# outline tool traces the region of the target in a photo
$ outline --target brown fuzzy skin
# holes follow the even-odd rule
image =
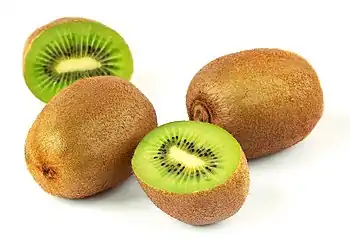
[[[138,143],[146,134],[157,126],[157,116],[152,104],[131,82],[112,76],[101,76],[77,81],[63,90],[49,102],[38,116],[28,133],[25,146],[25,157],[27,168],[37,183],[47,192],[53,195],[73,199],[87,197],[117,186],[121,182],[128,178],[132,173],[131,160],[133,153]]]
[[[232,176],[223,184],[209,190],[187,194],[177,194],[156,189],[144,183],[139,179],[137,179],[146,194],[157,207],[170,216],[187,224],[198,226],[212,224],[227,219],[237,213],[241,208],[246,200],[249,192],[250,182],[250,175],[247,160],[242,150],[241,155],[240,162]]]
[[[31,45],[36,38],[43,32],[48,29],[59,24],[63,23],[72,22],[77,21],[75,22],[90,21],[94,21],[89,19],[84,18],[72,17],[63,17],[52,21],[34,30],[29,36],[26,41],[24,46],[22,60],[22,66],[24,71],[25,62],[25,58],[30,49]]]
[[[248,160],[275,153],[292,146],[299,142],[309,135],[322,116],[324,108],[323,92],[317,74],[307,61],[294,53],[278,49],[252,49],[220,57],[212,61],[202,68],[193,78],[188,88],[186,99],[187,111],[190,119],[208,122],[221,126],[232,134],[240,143]]]

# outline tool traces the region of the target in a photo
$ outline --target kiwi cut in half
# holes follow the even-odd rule
[[[219,127],[209,123],[190,121],[176,121],[159,126],[147,134],[137,146],[132,161],[133,172],[144,191],[154,204],[164,212],[174,218],[188,224],[195,225],[203,225],[212,224],[230,217],[240,210],[248,194],[250,181],[248,165],[244,153],[239,144],[231,134]]]
[[[270,48],[260,48],[247,50],[225,55],[217,58],[208,63],[197,72],[189,84],[186,97],[186,104],[189,120],[208,122],[217,125],[227,130],[238,140],[244,151],[248,160],[258,158],[279,152],[292,146],[306,138],[316,126],[323,114],[324,106],[323,93],[320,81],[316,72],[308,61],[296,53],[280,49]]]
[[[97,21],[83,18],[67,17],[58,19],[40,27],[31,34],[26,41],[23,53],[23,73],[25,81],[29,89],[37,98],[46,103],[54,96],[64,88],[70,85],[77,80],[97,76],[117,76],[125,80],[131,80],[133,69],[133,60],[131,50],[122,36],[113,29]]]

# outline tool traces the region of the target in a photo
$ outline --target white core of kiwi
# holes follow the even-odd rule
[[[85,57],[81,58],[73,58],[64,60],[59,62],[55,68],[55,69],[58,73],[62,73],[80,71],[93,70],[101,67],[101,63],[93,58],[91,57]]]

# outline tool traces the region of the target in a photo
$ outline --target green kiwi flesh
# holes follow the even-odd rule
[[[58,22],[42,29],[29,45],[24,58],[24,77],[27,85],[33,94],[43,102],[47,102],[61,90],[79,79],[97,76],[106,76],[110,75],[119,77],[126,80],[130,80],[133,72],[133,61],[131,52],[127,44],[120,34],[103,24],[92,20],[75,20],[71,20]]]
[[[144,138],[138,146],[135,152],[133,160],[133,165],[135,173],[143,182],[151,185],[159,189],[182,194],[211,189],[225,182],[232,174],[236,168],[239,162],[240,150],[239,144],[227,132],[220,128],[215,126],[203,123],[185,122],[175,122],[166,124],[153,131]]]
[[[173,218],[191,225],[209,225],[227,219],[237,213],[243,205],[249,192],[250,180],[248,164],[244,153],[240,145],[230,133],[216,125],[202,122],[188,121],[178,121],[165,124],[154,129],[143,138],[136,148],[131,162],[134,174],[143,190],[154,205]]]

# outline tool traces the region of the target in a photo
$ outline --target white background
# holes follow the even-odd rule
[[[350,162],[349,152],[350,118],[349,94],[350,42],[349,29],[350,18],[348,1],[260,1],[170,1],[132,0],[116,1],[63,0],[57,1],[11,0],[0,2],[0,68],[1,72],[0,163],[0,238],[74,238],[241,238],[300,238],[325,236],[329,238],[350,238],[349,227],[349,178]],[[32,95],[25,85],[21,70],[23,45],[29,34],[36,28],[56,18],[65,16],[78,16],[90,18],[103,22],[121,33],[131,47],[135,61],[134,84],[148,96],[155,106],[160,124],[176,120],[187,119],[185,104],[186,89],[193,75],[207,62],[224,54],[257,47],[276,47],[294,51],[305,57],[314,67],[318,73],[324,90],[325,100],[325,114],[311,135],[301,143],[279,154],[250,163],[251,177],[251,191],[246,202],[238,214],[221,223],[206,227],[195,227],[186,225],[164,214],[149,201],[134,179],[130,179],[120,187],[100,196],[80,201],[73,201],[55,198],[43,192],[32,179],[25,166],[23,150],[25,137],[29,128],[44,105]]]

